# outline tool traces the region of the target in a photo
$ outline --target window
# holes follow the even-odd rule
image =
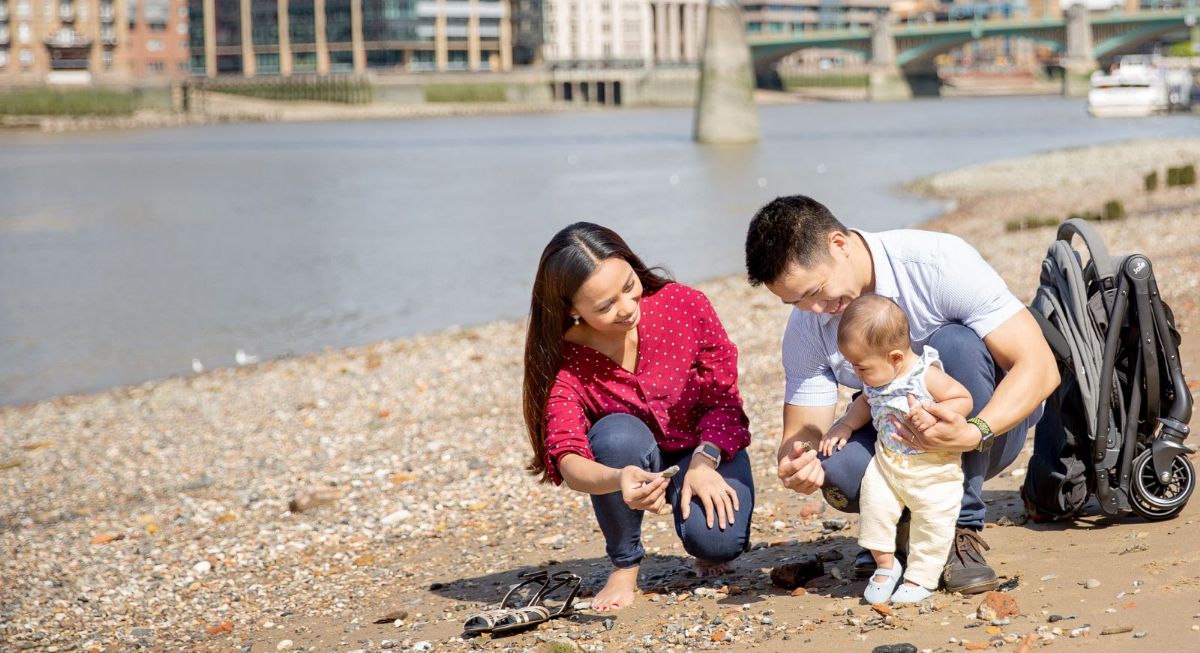
[[[163,62],[154,61],[147,64],[148,71],[152,74],[161,74],[165,72],[165,66]]]
[[[156,39],[148,39],[146,46],[147,51],[152,52],[161,52],[164,48],[163,41]]]
[[[28,44],[31,39],[31,31],[30,27],[26,22],[18,24],[17,34],[19,43],[24,44]]]
[[[33,52],[27,49],[22,49],[19,53],[19,61],[22,67],[27,69],[32,66],[34,58],[33,56]]]

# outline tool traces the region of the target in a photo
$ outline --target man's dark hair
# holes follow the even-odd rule
[[[791,262],[806,268],[829,258],[826,235],[834,231],[847,233],[846,227],[822,204],[807,196],[795,195],[775,199],[759,210],[750,223],[745,246],[747,272],[749,283],[754,286],[774,282],[780,278]]]

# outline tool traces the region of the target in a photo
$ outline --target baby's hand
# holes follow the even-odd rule
[[[923,432],[937,424],[938,420],[926,410],[923,404],[914,404],[904,419],[918,432]]]
[[[851,429],[840,422],[838,422],[823,436],[818,448],[819,453],[825,456],[830,456],[836,451],[840,451],[844,446],[852,434]]]

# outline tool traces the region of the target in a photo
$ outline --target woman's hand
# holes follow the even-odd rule
[[[778,465],[778,476],[785,487],[799,493],[808,495],[820,490],[824,482],[824,474],[822,465],[815,451],[798,440],[792,443],[791,452],[781,458]]]
[[[659,473],[649,472],[639,467],[631,465],[620,469],[620,490],[624,501],[631,509],[648,511],[657,513],[666,503],[666,491],[669,481]]]
[[[722,530],[734,523],[734,516],[739,507],[737,493],[716,470],[713,461],[699,456],[693,456],[691,463],[683,481],[680,500],[682,504],[682,517],[685,521],[690,513],[691,498],[698,497],[703,505],[707,526],[711,529],[715,521]]]
[[[964,416],[937,403],[920,403],[910,394],[908,398],[910,410],[903,420],[894,416],[889,418],[898,432],[892,436],[896,441],[921,451],[946,452],[963,452],[972,450],[978,446],[981,436],[979,429],[968,423]]]

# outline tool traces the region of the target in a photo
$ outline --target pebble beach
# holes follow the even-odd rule
[[[740,386],[754,435],[750,450],[758,494],[752,529],[754,546],[724,577],[696,578],[668,518],[646,517],[642,596],[625,611],[601,615],[586,609],[515,636],[462,638],[464,615],[500,598],[522,570],[569,569],[583,576],[585,595],[600,588],[609,569],[587,497],[537,481],[523,472],[530,454],[519,411],[524,323],[502,322],[0,409],[0,651],[504,651],[871,650],[877,646],[910,642],[917,650],[1189,650],[1200,650],[1200,511],[1194,500],[1177,519],[1158,523],[1090,515],[1070,525],[1029,523],[1017,493],[1025,459],[987,485],[989,557],[1015,607],[992,615],[980,609],[982,597],[939,594],[922,606],[877,610],[860,602],[863,583],[849,576],[858,519],[781,488],[773,470],[783,384],[778,344],[789,309],[736,275],[695,285],[709,295],[739,351]],[[1109,199],[1122,201],[1126,217],[1097,224],[1113,251],[1148,253],[1183,336],[1184,369],[1196,389],[1200,370],[1200,189],[1162,187],[1165,167],[1200,162],[1200,138],[1110,144],[992,163],[916,181],[906,190],[947,202],[948,212],[922,228],[957,233],[978,248],[1024,302],[1030,300],[1053,227],[1009,231],[1007,221],[1099,210]],[[823,575],[793,591],[772,584],[771,569],[816,556],[824,560]],[[1144,175],[1158,170],[1159,189],[1145,191]]]

